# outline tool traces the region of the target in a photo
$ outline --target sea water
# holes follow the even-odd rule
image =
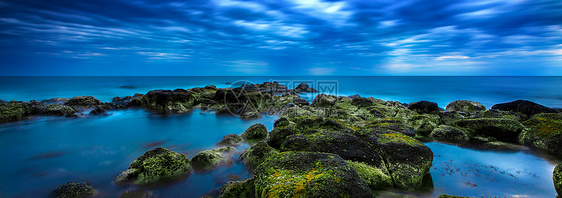
[[[262,123],[271,131],[276,116],[264,115],[261,119],[243,120],[235,116],[210,114],[195,110],[190,113],[178,115],[159,115],[138,109],[110,111],[111,116],[79,118],[41,117],[10,123],[0,124],[0,197],[44,197],[57,187],[69,181],[85,181],[92,185],[101,197],[116,197],[127,191],[142,190],[159,197],[200,197],[216,190],[229,180],[249,178],[252,174],[245,165],[236,160],[234,164],[206,172],[196,172],[184,179],[170,184],[145,189],[135,186],[120,186],[112,183],[113,177],[126,169],[131,162],[148,150],[161,146],[186,155],[191,158],[199,151],[213,148],[225,134],[240,134],[248,127],[256,123]],[[91,95],[103,101],[110,101],[112,97],[144,93],[150,90],[200,87],[208,85],[226,87],[240,79],[254,82],[275,81],[297,83],[303,81],[337,82],[337,94],[371,96],[382,99],[409,102],[424,100],[436,101],[442,108],[452,100],[465,99],[479,101],[489,108],[492,104],[519,99],[528,99],[551,107],[562,107],[561,92],[562,79],[558,77],[89,77],[1,77],[0,82],[0,100],[41,100],[56,97],[68,97],[84,95]],[[441,194],[448,194],[468,196],[501,196],[556,197],[552,181],[552,171],[559,160],[546,157],[530,151],[506,152],[465,148],[441,143],[431,142],[425,144],[433,150],[435,157],[431,171],[430,190],[416,193],[423,197],[434,197]],[[236,150],[243,151],[249,145],[240,145]],[[302,95],[310,101],[314,96]]]

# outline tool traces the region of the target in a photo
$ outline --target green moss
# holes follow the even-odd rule
[[[264,161],[272,155],[277,154],[278,152],[270,146],[265,143],[261,142],[260,142],[246,150],[241,156],[242,159],[244,163],[248,164],[251,168],[255,168],[262,164]]]
[[[525,128],[522,124],[515,120],[499,118],[477,118],[475,119],[467,119],[461,120],[454,122],[455,125],[464,129],[472,136],[488,136],[496,138],[499,140],[511,142],[516,142],[519,135]]]
[[[546,138],[562,134],[562,121],[558,120],[550,119],[542,117],[534,117],[522,123],[531,129],[529,135],[532,135],[538,138]]]
[[[390,188],[393,185],[391,177],[383,162],[381,167],[377,168],[364,163],[347,160],[345,161],[350,165],[356,170],[358,174],[369,186],[373,190],[378,190]]]
[[[242,133],[241,137],[247,140],[261,140],[267,137],[268,133],[267,129],[264,124],[259,123],[251,126]]]
[[[52,192],[49,196],[49,197],[56,198],[80,198],[93,196],[95,192],[95,190],[89,185],[83,182],[76,183],[72,182],[69,182],[59,187],[53,191]]]
[[[222,163],[226,163],[229,159],[225,156],[222,156],[235,150],[234,149],[233,147],[223,147],[212,150],[210,150],[202,151],[195,155],[191,160],[192,166],[198,170],[209,170],[214,168]]]
[[[22,120],[28,116],[35,114],[35,110],[36,111],[30,103],[11,101],[13,102],[8,102],[1,104],[0,105],[0,123]]]
[[[411,137],[405,135],[401,133],[386,133],[381,136],[381,139],[379,139],[379,143],[385,144],[390,143],[396,142],[397,143],[405,143],[412,146],[419,146],[423,145],[422,143],[415,139]]]
[[[177,153],[161,147],[157,148],[146,152],[137,159],[131,163],[128,170],[119,175],[115,182],[123,182],[131,180],[138,184],[148,185],[157,183],[159,182],[177,178],[188,174],[191,170],[191,165],[189,160],[185,155]]]
[[[454,142],[464,142],[469,140],[469,138],[465,131],[459,128],[451,126],[445,125],[440,125],[440,126],[436,128],[431,132],[430,136],[435,139],[443,141]]]
[[[250,180],[236,181],[230,181],[225,184],[221,189],[221,191],[219,195],[219,198],[242,198],[240,197],[249,198],[254,197],[255,192],[254,187],[254,181],[255,180],[251,179]]]
[[[554,185],[558,195],[561,196],[562,194],[562,162],[555,167],[555,168],[553,172],[553,179]]]
[[[440,120],[439,116],[435,115],[431,115],[425,114],[423,115],[415,115],[409,118],[408,121],[409,124],[414,127],[414,130],[419,134],[423,136],[429,135],[438,125]]]

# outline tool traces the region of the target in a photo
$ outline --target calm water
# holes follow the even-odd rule
[[[0,197],[43,197],[56,187],[69,181],[86,181],[96,189],[101,197],[114,197],[136,187],[112,185],[112,177],[126,169],[131,162],[147,150],[161,145],[191,157],[201,150],[212,149],[222,136],[233,133],[240,134],[253,123],[264,123],[270,130],[276,117],[265,116],[257,120],[244,121],[236,117],[201,113],[197,110],[187,114],[167,116],[155,115],[143,110],[126,110],[122,111],[112,111],[110,116],[72,119],[52,117],[38,117],[34,119],[0,125]],[[438,102],[443,108],[448,102],[458,99],[478,100],[488,107],[496,103],[520,99],[529,99],[552,107],[562,107],[561,87],[562,78],[558,77],[312,77],[99,77],[1,77],[0,82],[0,100],[39,100],[57,97],[70,97],[80,95],[92,95],[104,101],[110,101],[112,97],[144,93],[150,90],[198,87],[213,84],[219,87],[229,87],[226,83],[243,79],[258,82],[273,80],[313,80],[328,83],[337,82],[340,95],[359,94],[383,99],[410,102],[424,99]],[[551,176],[556,160],[547,160],[529,152],[495,152],[469,149],[438,143],[426,143],[435,154],[434,165],[431,171],[434,190],[420,195],[430,197],[444,193],[468,196],[510,196],[555,197]],[[208,172],[192,174],[184,180],[168,185],[145,190],[158,197],[199,197],[222,186],[231,174],[242,178],[251,177],[251,173],[240,162]],[[241,145],[238,149],[244,150],[249,145]],[[126,89],[119,86],[134,86]]]

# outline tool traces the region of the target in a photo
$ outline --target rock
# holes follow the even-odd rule
[[[386,133],[388,134],[383,134],[377,137],[371,136],[371,143],[375,145],[379,148],[379,152],[384,159],[393,180],[395,186],[401,189],[412,190],[416,189],[422,186],[422,181],[425,175],[428,174],[432,165],[433,157],[433,153],[430,148],[413,138],[399,133]]]
[[[430,114],[426,114],[422,115],[415,115],[411,117],[408,119],[408,123],[413,127],[416,133],[422,136],[426,136],[430,134],[439,124],[440,120],[439,116]]]
[[[193,97],[193,93],[183,89],[178,89],[174,90],[154,90],[149,92],[145,95],[139,98],[134,99],[131,103],[133,105],[140,106],[159,113],[183,113],[190,112],[193,108],[195,102],[195,98]]]
[[[273,126],[275,127],[273,128],[284,127],[289,126],[290,122],[287,118],[281,118],[277,120],[276,120]]]
[[[282,128],[275,128],[270,132],[268,138],[267,136],[266,142],[267,144],[274,148],[279,149],[283,143],[284,141],[285,143],[286,138],[297,133],[291,128],[293,127],[284,127]]]
[[[469,138],[465,131],[462,130],[451,126],[445,125],[441,125],[437,128],[436,128],[431,132],[430,137],[431,137],[437,140],[448,142],[466,142],[470,139]]]
[[[513,142],[517,142],[519,134],[526,128],[522,124],[514,120],[509,119],[497,118],[477,118],[475,119],[467,119],[461,120],[454,122],[455,125],[464,129],[469,133],[469,136],[484,136],[493,137],[501,141]]]
[[[360,107],[369,107],[374,105],[373,101],[372,100],[368,98],[358,97],[354,97],[351,102],[351,104]]]
[[[73,117],[77,112],[77,110],[73,107],[68,106],[64,105],[54,104],[49,104],[41,109],[40,113],[43,115],[51,115],[58,116]]]
[[[543,113],[541,114],[537,114],[532,117],[524,122],[523,123],[528,129],[528,131],[524,131],[519,137],[519,142],[528,146],[541,149],[549,152],[553,154],[558,156],[562,156],[560,152],[562,149],[562,114],[558,113]]]
[[[65,184],[52,191],[49,197],[56,198],[78,198],[94,196],[95,190],[89,185],[84,182],[79,182],[77,183],[73,182],[69,182]]]
[[[469,197],[459,196],[455,196],[446,194],[443,194],[437,197],[438,198],[471,198]]]
[[[254,141],[258,141],[266,138],[268,134],[268,131],[264,124],[259,123],[251,126],[242,133],[241,137],[247,140]]]
[[[472,113],[477,111],[486,110],[485,106],[478,102],[465,100],[457,100],[448,104],[445,109],[448,111],[457,111],[461,112]]]
[[[239,135],[233,134],[228,134],[230,135],[223,136],[223,137],[219,143],[217,143],[217,145],[222,146],[236,146],[241,144],[243,140]]]
[[[337,97],[335,96],[322,94],[318,94],[313,100],[311,105],[325,107],[330,107],[334,105],[337,101]]]
[[[548,107],[529,101],[525,100],[518,100],[510,102],[497,104],[493,105],[491,109],[496,109],[506,111],[511,111],[518,112],[528,115],[526,116],[531,116],[535,114],[542,113],[557,113],[557,111]]]
[[[143,191],[136,191],[132,192],[127,192],[120,195],[120,198],[147,198],[149,197],[147,193]]]
[[[42,100],[40,103],[44,105],[53,104],[58,104],[62,105],[68,102],[70,100],[66,98],[62,98],[58,97],[60,98],[53,98],[45,100]]]
[[[286,152],[270,156],[266,161],[255,170],[254,183],[256,197],[356,197],[374,197],[368,186],[359,176],[356,171],[339,156],[331,154],[303,152]]]
[[[13,102],[8,102],[0,104],[0,123],[2,123],[21,120],[36,114],[38,110],[31,103],[21,102],[11,101]]]
[[[114,97],[109,105],[116,109],[123,109],[128,108],[132,106],[139,106],[142,104],[139,104],[140,98],[144,96],[144,94],[141,94],[137,93],[132,96],[120,97]]]
[[[514,151],[527,150],[527,147],[510,143],[503,142],[497,141],[489,141],[491,142],[487,142],[480,146],[483,149],[488,149],[506,151]]]
[[[367,126],[371,131],[379,133],[389,133],[398,132],[408,136],[413,137],[415,136],[415,129],[411,126],[402,122],[401,120],[391,119],[382,119],[384,120],[379,120],[375,121]]]
[[[355,169],[358,174],[369,186],[371,190],[381,190],[390,188],[393,186],[393,182],[388,171],[385,166],[384,169],[374,167],[365,163],[346,160],[347,163]]]
[[[241,156],[240,156],[243,162],[249,165],[253,169],[257,167],[261,164],[271,155],[277,153],[277,151],[267,144],[263,142],[260,142],[246,150]]]
[[[109,115],[106,110],[105,110],[98,106],[98,107],[90,112],[89,115],[98,115],[107,116]]]
[[[298,93],[301,92],[317,92],[316,90],[311,87],[306,83],[300,83],[295,89],[294,87],[294,91]]]
[[[558,196],[562,196],[562,162],[555,167],[555,168],[553,172],[553,180],[556,192],[557,192]]]
[[[426,113],[431,114],[439,113],[440,111],[439,107],[438,107],[437,103],[433,102],[425,101],[421,101],[417,102],[409,103],[408,108],[408,109],[413,110],[420,114]]]
[[[115,178],[115,183],[123,183],[132,182],[143,185],[150,185],[176,179],[188,175],[191,171],[191,165],[189,160],[185,155],[177,153],[161,147],[157,148],[146,152],[130,164],[129,168]]]
[[[254,181],[255,180],[251,179],[250,180],[246,179],[247,180],[239,181],[230,181],[221,187],[221,192],[220,190],[219,198],[240,198],[242,197],[247,198],[254,197],[255,193],[254,185]]]
[[[65,103],[65,105],[69,106],[88,107],[93,107],[104,104],[99,100],[97,99],[92,96],[77,96],[72,98]]]
[[[453,125],[455,121],[464,119],[469,117],[468,113],[467,115],[466,113],[453,111],[454,112],[443,112],[440,114],[441,122],[442,124],[447,125]]]
[[[475,113],[470,117],[473,118],[499,118],[510,119],[521,122],[527,119],[527,115],[521,113],[509,111],[505,111],[494,109],[489,109],[491,110],[480,111]]]
[[[234,151],[234,147],[222,147],[212,150],[210,150],[202,151],[195,155],[191,160],[191,162],[194,168],[198,170],[202,170],[204,171],[212,169],[220,165],[228,165],[233,162],[232,160],[232,156],[229,155]]]

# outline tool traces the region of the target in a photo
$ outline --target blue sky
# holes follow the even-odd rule
[[[350,0],[346,1],[324,0],[189,0],[185,1],[163,0],[16,0],[10,1],[0,0],[0,75],[79,75],[132,75],[215,76],[252,75],[268,76],[277,75],[365,75],[562,75],[562,0]]]

